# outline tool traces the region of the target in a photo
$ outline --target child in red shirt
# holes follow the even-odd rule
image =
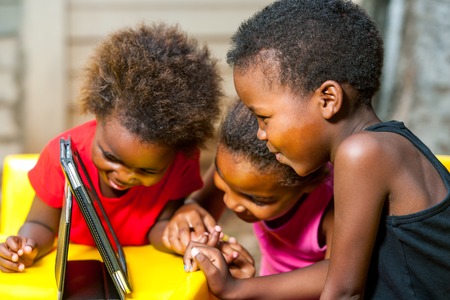
[[[220,80],[215,60],[211,58],[207,47],[199,47],[196,41],[188,38],[178,27],[161,24],[154,24],[150,26],[141,25],[136,28],[125,28],[114,33],[101,43],[87,65],[84,85],[81,91],[81,105],[83,112],[93,114],[95,119],[58,135],[43,150],[35,168],[29,172],[29,178],[36,195],[26,220],[16,236],[10,236],[0,247],[0,270],[4,272],[20,272],[53,249],[54,242],[58,228],[64,192],[64,177],[59,162],[59,139],[70,136],[87,168],[101,201],[122,245],[141,245],[151,243],[160,249],[165,249],[161,241],[161,233],[174,211],[181,206],[186,196],[202,186],[199,168],[200,147],[214,134],[214,125],[220,114]],[[95,245],[76,202],[74,203],[70,241],[83,244]]]

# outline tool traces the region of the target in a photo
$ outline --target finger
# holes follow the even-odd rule
[[[222,254],[225,259],[226,263],[229,265],[233,264],[235,260],[239,257],[239,253],[235,251],[226,252],[222,251]]]
[[[198,213],[194,214],[189,216],[189,222],[191,226],[191,230],[197,235],[202,235],[206,232],[209,232],[203,221],[203,216]]]
[[[184,248],[185,248],[179,239],[179,236],[178,227],[174,226],[167,226],[165,229],[163,237],[163,242],[166,247],[174,251],[178,254],[183,254],[184,252]]]
[[[5,242],[8,247],[12,252],[16,252],[17,253],[22,247],[22,238],[18,236],[8,236]]]
[[[237,244],[237,239],[234,237],[232,236],[227,238],[227,242],[231,244]]]
[[[23,248],[23,252],[20,254],[19,255],[27,254],[28,255],[32,255],[34,251],[35,253],[37,250],[37,243],[32,239],[24,239],[23,245],[22,250]]]
[[[201,244],[194,242],[191,241],[187,247],[186,246],[186,250],[183,256],[183,260],[184,268],[185,272],[193,272],[197,270],[198,269],[198,265],[196,261],[194,259],[191,254],[191,248],[197,245],[201,245]]]
[[[217,225],[214,227],[214,231],[209,235],[209,238],[207,244],[209,246],[213,246],[213,247],[217,246],[219,241],[220,241],[222,234],[223,236],[222,229],[219,225]]]
[[[0,258],[0,271],[4,273],[21,272],[25,269],[25,267],[23,263],[19,263],[15,262],[2,258]]]
[[[233,243],[229,242],[231,243],[227,243],[228,248],[229,247],[234,251],[238,252],[240,256],[244,258],[253,264],[254,264],[254,259],[252,255],[241,245],[236,242],[237,243]]]
[[[15,252],[12,252],[6,242],[0,244],[0,257],[2,257],[6,259],[11,260],[13,254],[15,254]]]
[[[179,254],[184,254],[186,247],[188,244],[190,240],[190,235],[189,230],[181,230],[183,231],[179,231],[178,235],[171,235],[170,238],[170,242],[174,251]]]
[[[200,246],[195,246],[191,248],[191,255],[198,264],[200,268],[208,279],[208,283],[215,280],[220,280],[221,273],[221,269],[225,269],[228,273],[228,269],[221,253],[217,248],[202,245],[198,245]]]
[[[207,230],[211,233],[213,232],[215,227],[217,224],[216,220],[209,214],[207,214],[203,216],[203,223]]]
[[[194,241],[199,244],[206,244],[208,242],[210,234],[206,232],[201,236],[195,238],[195,239],[193,238]]]
[[[256,270],[253,265],[252,267],[251,265],[239,266],[231,265],[229,269],[233,277],[238,279],[242,279],[254,277],[256,273]]]
[[[235,278],[247,278],[255,276],[256,272],[256,269],[254,263],[250,262],[242,257],[242,255],[234,260],[233,264],[230,265],[230,271]]]
[[[192,257],[197,263],[202,270],[204,271],[206,276],[208,277],[208,274],[212,272],[210,271],[215,268],[213,264],[211,262],[206,255],[205,255],[196,247],[192,247],[190,252]]]

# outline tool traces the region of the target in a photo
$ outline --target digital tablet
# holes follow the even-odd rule
[[[67,261],[71,217],[72,199],[75,199],[82,213],[95,242],[107,271],[105,282],[112,281],[115,288],[112,289],[106,285],[102,286],[104,293],[110,295],[106,298],[117,298],[110,294],[115,292],[120,296],[116,299],[125,299],[125,295],[131,293],[132,289],[128,279],[125,256],[121,246],[117,238],[89,177],[85,167],[79,156],[75,146],[72,142],[70,136],[67,139],[61,138],[60,143],[60,158],[61,166],[66,178],[66,187],[64,204],[62,210],[58,238],[58,242],[55,273],[58,286],[59,299],[68,299],[72,291],[79,292],[79,288],[83,285],[88,285],[85,289],[95,288],[98,284],[89,284],[91,279],[83,277],[68,279],[68,274],[72,277],[78,274],[90,275],[96,278],[93,264],[101,265],[101,261],[89,261],[92,263],[80,263],[80,261]],[[106,222],[107,228],[104,227],[99,217],[100,214]],[[78,282],[78,287],[72,285],[73,281]],[[99,207],[98,212],[94,205],[95,201]],[[82,181],[82,173],[87,182]],[[97,271],[99,275],[102,271]]]

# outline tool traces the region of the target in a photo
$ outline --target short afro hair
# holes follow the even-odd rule
[[[121,124],[137,137],[141,142],[158,144],[189,152],[197,147],[203,147],[208,139],[213,138],[220,115],[220,101],[223,95],[221,89],[221,79],[217,67],[217,60],[212,58],[206,46],[199,47],[197,40],[190,38],[175,25],[171,26],[163,23],[155,23],[148,26],[141,24],[135,28],[125,28],[110,35],[97,47],[85,69],[85,79],[80,98],[81,108],[84,113],[93,113],[99,121],[106,121],[111,117],[118,118]]]
[[[351,1],[339,0],[280,0],[269,5],[241,24],[231,41],[231,47],[227,54],[227,64],[244,71],[254,66],[261,66],[267,77],[268,83],[276,83],[286,87],[295,94],[303,95],[313,91],[327,80],[333,80],[341,84],[347,83],[357,91],[357,100],[361,106],[370,106],[373,97],[380,87],[380,80],[383,64],[383,42],[377,26],[367,13]]]
[[[218,147],[224,149],[234,157],[242,159],[248,160],[257,171],[261,174],[276,174],[278,177],[277,185],[288,187],[314,187],[322,182],[329,174],[328,164],[322,167],[310,174],[304,177],[300,176],[289,166],[280,163],[276,158],[274,154],[270,152],[266,145],[265,141],[259,140],[257,137],[258,123],[256,118],[250,110],[244,105],[242,101],[238,100],[230,105],[229,111],[221,125],[219,132],[219,143]]]

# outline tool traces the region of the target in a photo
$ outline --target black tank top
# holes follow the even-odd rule
[[[383,132],[391,132],[399,134],[406,138],[425,155],[438,171],[447,187],[448,192],[445,198],[437,204],[425,210],[412,214],[400,216],[383,216],[380,225],[367,280],[365,299],[430,299],[434,300],[441,299],[450,299],[450,174],[422,141],[404,126],[403,122],[391,121],[390,122],[380,123],[367,128],[366,131]]]

